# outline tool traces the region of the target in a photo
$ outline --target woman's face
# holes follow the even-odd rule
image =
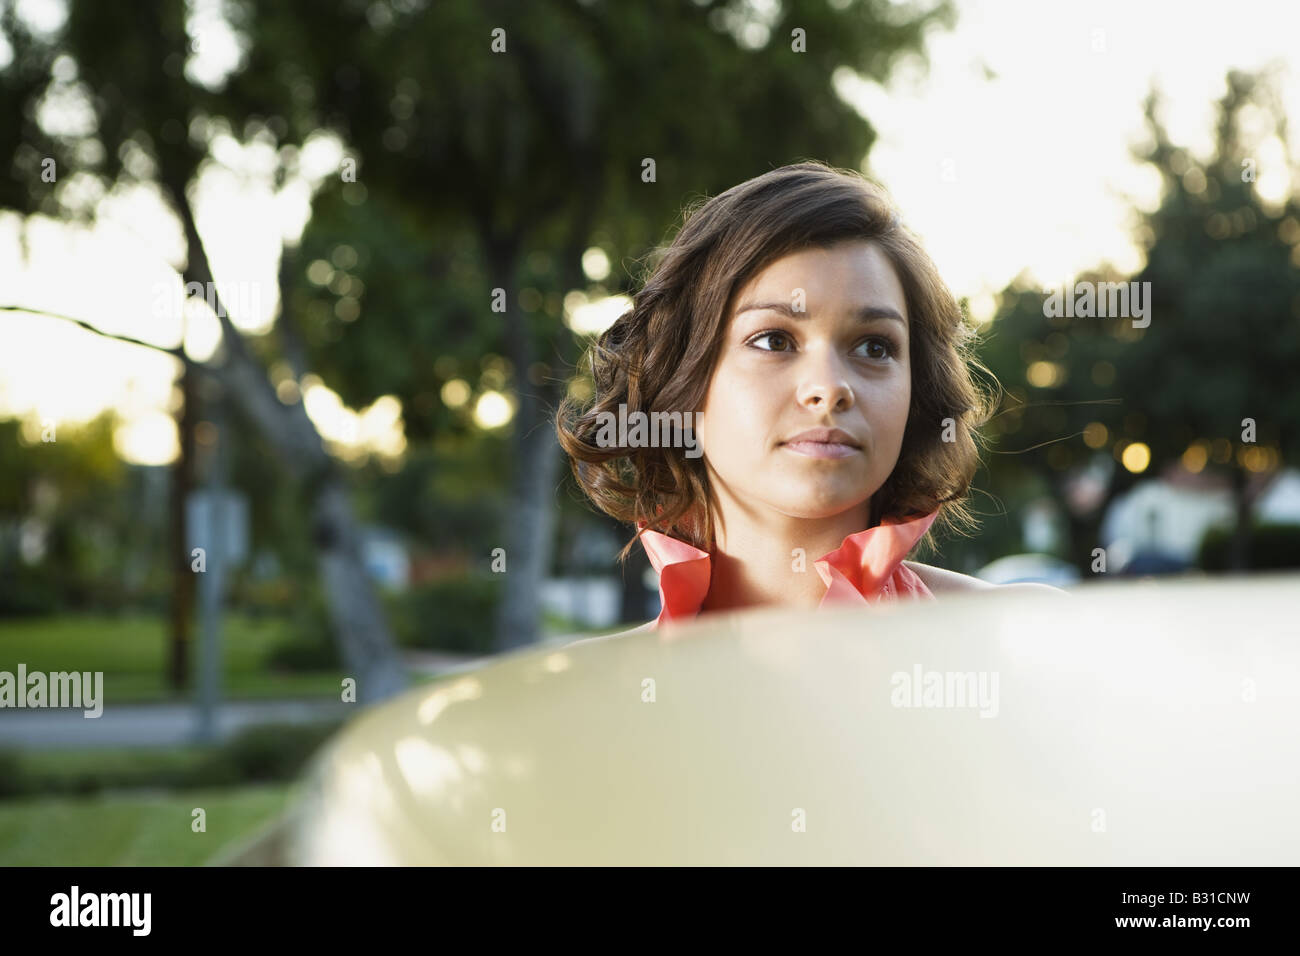
[[[729,498],[747,509],[770,509],[793,518],[826,518],[864,504],[888,479],[899,456],[910,404],[909,321],[901,282],[885,255],[870,241],[850,241],[824,249],[805,249],[776,260],[749,281],[735,298],[721,350],[699,420],[699,438],[711,482],[724,507]],[[843,435],[812,434],[811,441],[794,441],[804,432],[837,428]]]

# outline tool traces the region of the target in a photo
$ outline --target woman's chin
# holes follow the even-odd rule
[[[808,488],[801,494],[783,494],[781,502],[773,502],[775,509],[788,516],[808,520],[821,520],[835,517],[855,508],[867,509],[871,494],[860,489],[850,490],[836,490],[824,488]]]

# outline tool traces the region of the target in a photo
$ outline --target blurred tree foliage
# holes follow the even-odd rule
[[[437,549],[462,549],[479,561],[500,544],[512,557],[496,646],[524,643],[536,633],[539,581],[552,568],[553,527],[563,473],[546,414],[562,396],[583,340],[564,324],[565,296],[576,290],[594,297],[634,290],[648,254],[679,221],[683,201],[710,195],[775,166],[809,156],[858,167],[876,133],[835,91],[844,69],[884,81],[901,57],[919,56],[925,31],[953,21],[947,3],[922,11],[877,0],[756,5],[688,0],[641,5],[548,0],[531,4],[233,0],[223,6],[244,50],[230,79],[211,88],[185,79],[186,5],[166,3],[138,23],[102,8],[78,7],[65,42],[26,37],[8,4],[2,17],[19,55],[0,75],[0,146],[17,175],[0,181],[0,206],[70,217],[89,213],[65,202],[72,191],[36,188],[42,156],[110,183],[159,180],[183,201],[190,178],[221,134],[274,146],[277,183],[291,178],[313,137],[335,135],[356,172],[330,176],[312,200],[312,217],[300,242],[286,248],[277,327],[247,345],[273,384],[310,369],[355,408],[390,394],[400,400],[408,447],[401,471],[366,465],[348,475],[361,513]],[[1135,482],[1177,461],[1228,475],[1237,495],[1238,523],[1229,549],[1236,567],[1248,559],[1251,502],[1259,481],[1296,450],[1300,418],[1300,207],[1261,196],[1266,139],[1285,136],[1286,121],[1268,78],[1232,73],[1220,105],[1215,152],[1207,160],[1168,140],[1154,94],[1147,102],[1149,141],[1137,154],[1163,178],[1161,203],[1134,226],[1147,263],[1132,277],[1100,264],[1079,280],[1151,282],[1154,312],[1147,329],[1122,318],[1047,318],[1041,290],[1022,279],[1005,290],[981,354],[1007,390],[979,480],[987,533],[946,551],[966,567],[1025,545],[1018,527],[997,515],[1045,494],[1066,504],[1067,557],[1088,568],[1106,505]],[[80,450],[63,438],[40,457],[6,439],[0,464],[0,512],[9,523],[0,560],[16,575],[17,525],[37,509],[35,468],[59,485],[59,517],[47,544],[77,594],[98,558],[86,543],[99,535],[130,535],[131,503],[119,515],[94,495],[125,480],[94,457],[113,454],[107,431]],[[270,545],[291,576],[305,578],[317,555],[311,507],[271,464],[281,446],[275,434],[250,429],[233,467],[241,487],[253,490],[255,545]],[[98,155],[86,137],[43,134],[32,108],[49,89],[87,85],[97,120]],[[473,419],[474,402],[488,390],[508,393],[518,408],[509,429],[483,430]],[[583,273],[582,254],[595,245],[613,265],[604,280]],[[1151,462],[1138,473],[1121,464],[1125,449],[1138,441],[1150,449]],[[466,402],[447,402],[447,386],[460,380],[469,387]],[[506,312],[490,310],[495,288],[506,291]],[[1245,418],[1255,420],[1255,442],[1241,440]],[[57,455],[85,456],[60,473]],[[55,62],[71,52],[77,72]],[[42,594],[36,585],[5,593]],[[799,30],[807,52],[791,47]]]
[[[148,491],[141,475],[127,468],[115,454],[112,435],[117,421],[110,412],[82,426],[61,425],[51,434],[16,421],[0,421],[0,614],[48,612],[62,606],[120,607],[124,603],[161,597],[149,593],[150,569],[160,566],[161,527],[137,520],[137,509],[148,509]]]
[[[351,165],[314,197],[309,231],[282,262],[282,311],[273,334],[246,341],[226,325],[225,386],[286,467],[306,475],[323,581],[356,577],[349,516],[318,452],[318,437],[297,409],[278,407],[267,382],[312,370],[357,408],[389,393],[401,400],[410,443],[459,434],[463,453],[496,456],[492,442],[506,441],[506,465],[475,485],[495,511],[495,528],[465,547],[506,546],[511,571],[497,623],[498,647],[527,643],[537,635],[540,584],[551,563],[560,459],[547,415],[560,400],[582,343],[562,321],[566,293],[626,291],[638,280],[636,264],[678,220],[683,200],[710,195],[775,166],[810,156],[856,167],[875,138],[871,126],[835,92],[844,69],[883,82],[899,58],[920,56],[926,31],[954,20],[948,0],[923,8],[873,0],[753,5],[732,0],[674,0],[644,5],[554,0],[525,4],[426,3],[419,0],[288,0],[274,4],[229,0],[220,7],[240,46],[240,61],[223,81],[198,82],[189,57],[206,39],[184,3],[175,0],[121,12],[93,4],[74,5],[59,36],[38,36],[6,3],[1,23],[15,58],[0,74],[0,149],[20,175],[0,183],[0,206],[61,216],[93,216],[93,208],[70,209],[73,190],[47,188],[40,177],[43,156],[105,185],[156,183],[187,229],[187,281],[211,277],[187,192],[221,136],[273,146],[277,185],[296,177],[302,152],[316,135],[337,135]],[[352,665],[372,667],[385,684],[385,627],[363,592],[326,586]],[[42,127],[35,104],[54,89],[89,106],[95,129],[65,136]],[[517,411],[502,440],[480,434],[469,419],[476,398],[489,388],[511,395]],[[582,271],[582,254],[600,246],[615,266],[607,281],[594,287]],[[471,399],[455,407],[441,399],[445,384],[467,381]],[[491,311],[492,291],[505,290],[506,311]]]
[[[1164,203],[1144,222],[1148,264],[1135,279],[1151,283],[1155,305],[1151,325],[1136,341],[1117,381],[1138,415],[1132,432],[1152,448],[1154,464],[1180,460],[1228,473],[1238,513],[1228,563],[1239,570],[1249,566],[1251,507],[1263,483],[1250,479],[1277,468],[1288,456],[1293,464],[1300,445],[1300,202],[1295,189],[1297,170],[1287,148],[1287,122],[1275,83],[1269,77],[1230,71],[1226,91],[1219,103],[1215,154],[1204,162],[1172,143],[1155,118],[1161,101],[1153,95],[1147,105],[1155,145],[1139,155],[1160,170],[1165,186]],[[1281,202],[1263,200],[1257,185],[1264,174],[1283,175],[1291,188]],[[1281,160],[1265,160],[1263,146],[1272,137],[1282,146]]]
[[[0,6],[0,28],[8,58],[0,67],[0,149],[14,175],[0,182],[0,206],[23,214],[46,213],[66,221],[93,221],[103,196],[142,186],[172,210],[184,240],[185,264],[174,263],[187,287],[203,289],[223,333],[215,356],[200,364],[178,349],[164,349],[180,361],[183,399],[177,423],[182,451],[173,469],[168,544],[163,548],[174,584],[170,673],[176,685],[184,678],[194,579],[184,555],[187,501],[194,488],[193,464],[200,401],[206,411],[221,402],[237,407],[244,423],[258,429],[281,468],[280,479],[294,481],[310,514],[310,540],[322,594],[330,606],[332,630],[348,670],[357,676],[361,700],[378,700],[405,687],[407,678],[364,564],[362,534],[357,524],[346,476],[328,453],[302,402],[284,401],[270,372],[277,347],[292,376],[306,378],[290,327],[281,327],[277,336],[244,337],[223,305],[195,209],[195,186],[224,143],[221,117],[241,110],[220,76],[202,76],[193,57],[208,40],[205,12],[176,1],[133,6],[129,15],[101,4],[69,4],[62,24],[48,28],[36,25],[10,2]],[[275,115],[287,102],[269,102],[264,121],[243,123],[234,140],[244,145],[279,146],[267,186],[298,189],[298,199],[311,199],[312,183],[296,163],[297,145],[279,142],[287,128]],[[247,29],[247,6],[231,2],[218,10],[245,50],[268,38]],[[258,224],[281,243],[286,241],[280,222],[270,218]],[[222,281],[246,283],[248,276],[224,275]]]
[[[1130,318],[1047,317],[1044,292],[1021,279],[1005,290],[980,355],[1005,388],[1004,406],[987,431],[993,445],[987,461],[987,486],[1006,499],[1044,491],[1065,505],[1069,559],[1088,573],[1106,505],[1136,482],[1179,462],[1194,471],[1219,471],[1231,481],[1238,512],[1229,565],[1238,569],[1249,566],[1250,508],[1265,478],[1300,449],[1300,207],[1294,189],[1282,200],[1262,197],[1256,183],[1265,172],[1294,183],[1295,168],[1288,153],[1274,170],[1263,166],[1263,144],[1273,136],[1286,144],[1286,121],[1272,77],[1233,72],[1219,104],[1214,154],[1204,161],[1170,140],[1160,120],[1161,99],[1153,92],[1145,102],[1149,141],[1134,154],[1160,172],[1164,192],[1154,212],[1138,214],[1135,236],[1147,254],[1144,267],[1131,277],[1103,267],[1075,278],[1088,282],[1150,282],[1151,320],[1144,329]],[[1150,462],[1135,472],[1122,463],[1125,450],[1136,442],[1150,449]],[[1255,420],[1255,441],[1243,440],[1243,418]]]
[[[1300,526],[1292,524],[1280,524],[1256,522],[1251,530],[1251,549],[1247,566],[1248,570],[1271,571],[1300,569]],[[1199,566],[1206,571],[1219,572],[1233,570],[1231,551],[1234,529],[1217,527],[1209,530],[1200,544],[1198,560]]]
[[[874,129],[835,92],[842,69],[883,81],[901,56],[919,56],[926,29],[953,22],[947,0],[924,10],[872,0],[777,4],[766,11],[737,2],[680,0],[644,5],[550,1],[524,5],[289,2],[239,5],[235,23],[255,41],[222,97],[221,112],[235,127],[281,125],[284,141],[303,142],[320,129],[337,131],[355,165],[355,183],[343,173],[319,195],[288,290],[292,323],[314,368],[354,406],[391,393],[402,401],[409,440],[470,429],[474,399],[487,390],[508,391],[518,407],[508,432],[508,465],[477,491],[499,497],[496,529],[477,548],[506,547],[510,577],[497,621],[497,646],[510,647],[536,639],[541,581],[551,564],[561,458],[547,417],[562,396],[581,344],[562,320],[566,294],[629,291],[641,276],[637,264],[679,219],[683,201],[713,194],[772,167],[812,156],[846,167],[860,164],[875,137]],[[595,245],[615,264],[609,279],[594,284],[582,271],[582,255]],[[439,396],[454,379],[470,385],[472,399],[452,409]],[[505,312],[491,311],[492,292],[505,291]]]

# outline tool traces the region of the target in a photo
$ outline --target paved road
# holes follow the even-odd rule
[[[198,739],[198,710],[192,703],[161,703],[106,706],[100,718],[84,718],[82,709],[0,709],[0,748],[42,748],[168,746],[191,744]],[[223,741],[247,727],[263,724],[345,720],[359,712],[358,705],[327,699],[274,699],[224,702],[217,712],[216,736]],[[445,675],[473,669],[486,662],[459,655],[414,652],[405,656],[409,668],[428,676]]]
[[[81,709],[0,710],[0,747],[39,748],[185,745],[196,741],[198,729],[198,710],[191,704],[161,703],[105,707],[99,718],[85,718]],[[249,726],[270,723],[299,723],[346,718],[357,712],[356,705],[327,700],[274,700],[228,702],[218,709],[216,727],[218,737],[223,740]]]

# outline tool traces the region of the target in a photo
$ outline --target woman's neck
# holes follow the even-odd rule
[[[771,605],[817,607],[827,590],[813,564],[816,560],[839,547],[848,536],[866,529],[871,521],[870,501],[861,506],[830,517],[819,519],[794,518],[782,515],[762,516],[732,513],[720,521],[711,555],[709,589],[700,611],[720,611]]]

